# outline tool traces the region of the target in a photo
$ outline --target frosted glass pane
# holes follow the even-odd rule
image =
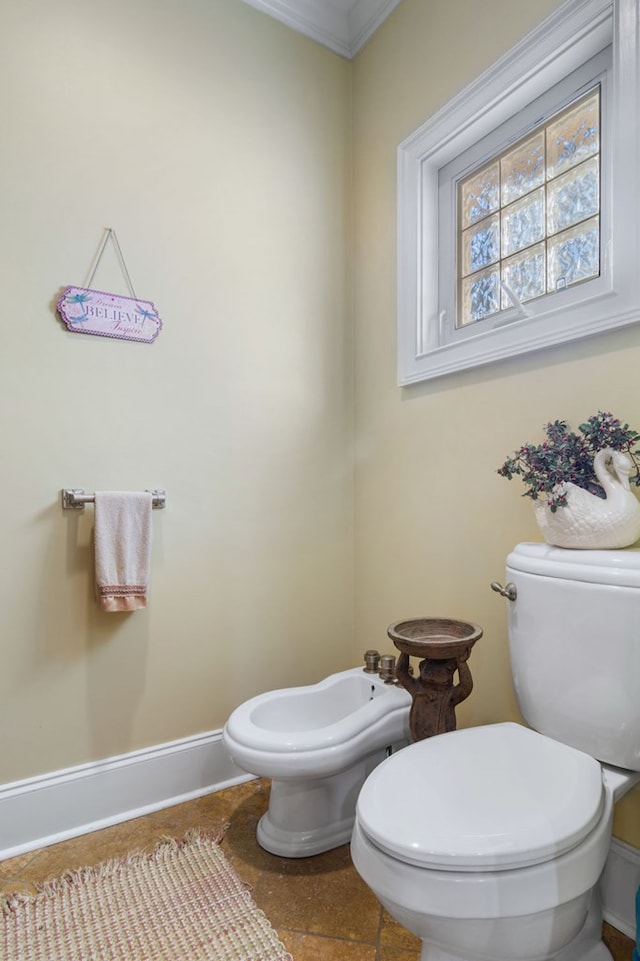
[[[544,183],[545,175],[545,147],[544,130],[506,154],[501,160],[502,196],[502,205],[506,205],[521,197]]]
[[[532,130],[458,184],[458,326],[464,326],[577,283],[600,276],[600,87],[595,88]]]
[[[564,113],[547,127],[547,177],[552,178],[599,152],[600,131],[599,110],[599,90]]]
[[[500,296],[499,271],[497,267],[492,267],[463,280],[462,285],[462,308],[461,315],[463,325],[486,317],[500,309]]]
[[[561,289],[581,281],[598,276],[599,272],[599,218],[597,217],[552,238],[548,242],[548,284],[549,290]]]
[[[545,231],[545,203],[544,188],[540,188],[534,193],[527,196],[504,209],[502,216],[502,240],[503,256],[507,256],[544,239]]]
[[[503,281],[515,295],[517,301],[524,302],[543,295],[546,291],[545,280],[545,246],[543,242],[534,247],[518,254],[503,262]],[[502,294],[502,310],[515,306],[503,289]]]
[[[466,227],[475,223],[498,209],[499,205],[499,166],[497,162],[491,165],[461,184],[462,206],[462,226]]]
[[[550,183],[548,189],[548,233],[553,234],[599,213],[599,158],[593,158],[568,172]]]
[[[500,252],[499,215],[495,215],[481,222],[480,224],[465,231],[462,237],[463,251],[463,276],[476,271],[499,260]]]

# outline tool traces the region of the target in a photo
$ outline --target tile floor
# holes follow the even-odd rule
[[[348,844],[331,852],[306,859],[283,859],[272,856],[259,847],[255,838],[256,823],[267,807],[269,784],[263,780],[255,780],[94,833],[0,862],[0,893],[35,890],[33,885],[68,870],[95,863],[137,849],[150,847],[163,836],[180,836],[190,829],[211,830],[229,824],[221,846],[237,872],[251,887],[254,900],[265,913],[296,961],[419,961],[419,941],[389,917],[351,866]],[[605,925],[605,939],[616,961],[631,961],[633,947],[632,941]]]

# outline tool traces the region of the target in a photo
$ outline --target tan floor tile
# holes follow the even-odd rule
[[[371,944],[377,944],[381,908],[378,901],[360,878],[350,862],[348,846],[326,855],[305,859],[284,859],[279,871],[266,870],[253,893],[254,899],[277,929],[300,931]]]
[[[233,868],[243,880],[252,887],[257,884],[267,866],[270,855],[261,849],[255,838],[256,825],[242,825],[232,824],[224,836],[221,846],[223,852]]]
[[[186,802],[155,812],[149,816],[149,820],[155,824],[160,825],[174,836],[183,834],[190,830],[198,829],[211,830],[222,829],[227,820],[226,812],[222,813],[216,811],[209,798],[201,798]]]
[[[323,876],[346,870],[350,872],[359,879],[351,860],[349,844],[348,844],[308,858],[287,858],[271,855],[266,852],[267,862],[265,870],[272,874],[294,877],[300,875],[310,876],[314,875]]]
[[[605,944],[613,956],[614,961],[631,961],[634,947],[634,942],[623,934],[606,923],[603,926],[603,939]]]
[[[278,936],[292,956],[295,961],[376,961],[376,950],[375,945],[366,944],[285,931],[279,931]]]
[[[221,826],[236,817],[245,818],[253,815],[257,820],[267,808],[269,795],[269,783],[261,779],[257,779],[217,792],[155,812],[150,817],[168,826],[193,825],[204,823]]]
[[[420,961],[421,953],[421,947],[413,951],[411,950],[386,946],[380,946],[377,961]]]
[[[275,857],[260,847],[256,835],[259,820],[267,810],[269,795],[268,782],[260,780],[253,782],[252,789],[238,794],[238,800],[228,812],[227,825],[222,844],[222,849],[231,864],[242,879],[253,887],[258,881],[263,871],[271,869],[283,860]]]
[[[223,804],[207,806],[194,802],[167,810],[164,817],[153,814],[154,823],[162,828],[160,833],[171,836],[184,836],[190,829],[220,832],[222,839],[222,848],[229,861],[244,881],[251,885],[255,884],[266,864],[269,855],[260,848],[256,839],[257,824],[262,812],[254,813],[255,803],[251,798],[248,802],[233,809],[227,804],[225,811]],[[260,805],[266,807],[266,802],[260,801]]]
[[[381,926],[380,931],[380,945],[403,949],[411,951],[420,950],[421,943],[419,939],[396,921],[387,911],[383,909]]]
[[[70,870],[93,865],[103,861],[124,856],[133,851],[152,848],[165,834],[161,827],[146,818],[139,818],[83,836],[53,845],[38,852],[20,873],[20,878],[29,882],[37,884]]]
[[[0,878],[0,896],[4,895],[9,896],[14,894],[29,895],[33,895],[37,894],[37,889],[34,885],[18,880],[14,880],[4,881]]]
[[[38,851],[31,851],[0,862],[0,878],[11,878],[19,875],[37,855]]]

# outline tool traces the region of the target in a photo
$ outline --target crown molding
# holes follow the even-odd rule
[[[346,58],[351,59],[364,45],[402,0],[242,0],[247,4],[261,11]]]
[[[348,19],[350,55],[354,56],[367,42],[401,2],[403,0],[356,0],[348,14]]]

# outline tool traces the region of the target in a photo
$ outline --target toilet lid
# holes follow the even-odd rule
[[[595,759],[575,749],[548,738],[518,724],[506,723],[461,730],[416,742],[388,758],[371,773],[360,792],[356,811],[361,828],[373,843],[398,860],[440,870],[502,870],[539,863],[558,856],[576,845],[593,829],[601,817],[604,801],[601,766]]]

